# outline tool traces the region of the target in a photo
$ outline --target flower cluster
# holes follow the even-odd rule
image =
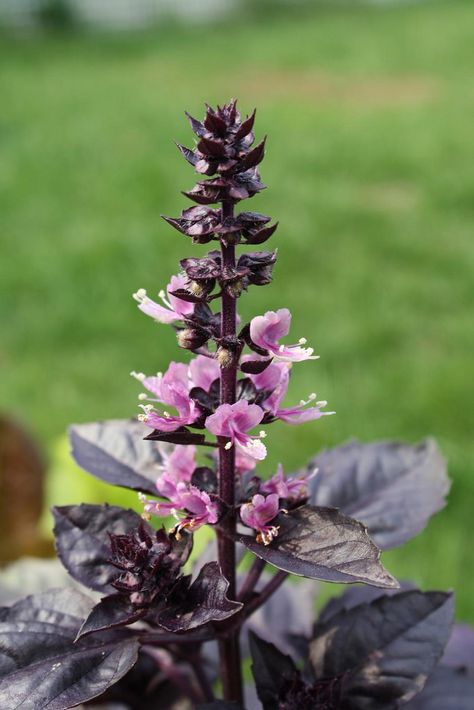
[[[219,456],[232,451],[231,470],[237,475],[254,470],[256,463],[266,458],[265,430],[254,430],[278,420],[291,424],[301,424],[333,413],[323,411],[327,403],[313,393],[293,406],[284,406],[293,363],[317,358],[303,337],[290,345],[284,342],[290,331],[291,313],[286,307],[255,316],[237,330],[235,324],[242,322],[235,310],[236,299],[252,285],[261,286],[270,283],[277,251],[248,252],[236,257],[233,250],[237,244],[262,244],[273,234],[277,225],[269,225],[270,217],[254,212],[234,213],[234,208],[241,200],[253,196],[262,189],[258,167],[264,155],[265,140],[252,148],[255,112],[243,120],[234,101],[214,110],[209,106],[203,123],[188,116],[197,141],[194,149],[178,146],[185,159],[205,178],[185,194],[198,205],[184,210],[179,218],[165,218],[170,225],[199,244],[219,242],[221,249],[209,251],[205,256],[181,259],[181,270],[159,294],[160,302],[151,299],[143,288],[133,294],[140,310],[159,323],[171,324],[176,328],[178,344],[196,355],[188,364],[172,362],[166,372],[149,377],[132,372],[146,390],[140,394],[142,412],[138,419],[154,430],[148,438],[177,444],[175,452],[164,461],[157,483],[157,492],[165,501],[151,500],[142,495],[146,515],[174,515],[178,521],[177,529],[195,530],[205,523],[216,524],[226,509],[226,501],[219,499],[219,474],[213,467],[205,478],[194,473],[202,468],[197,464],[195,444],[216,447]],[[256,531],[258,540],[267,545],[278,534],[278,526],[272,524],[280,511],[307,500],[307,479],[285,477],[281,467],[276,476],[265,482],[260,481],[250,490],[240,487],[245,499],[235,500],[234,517],[240,505],[240,521]],[[211,307],[213,299],[222,298],[222,313],[215,313]],[[223,398],[223,388],[232,393]],[[219,210],[209,206],[221,202]]]
[[[110,534],[111,552],[110,563],[120,571],[117,577],[112,581],[112,585],[120,595],[124,596],[133,607],[146,608],[150,606],[156,597],[164,599],[175,585],[180,573],[182,561],[173,548],[173,542],[163,529],[153,533],[142,524],[137,529],[122,535]]]

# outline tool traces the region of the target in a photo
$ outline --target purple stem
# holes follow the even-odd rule
[[[254,589],[261,575],[266,564],[264,560],[256,556],[243,582],[240,590],[238,596],[239,601],[245,602]]]
[[[223,531],[217,531],[218,554],[219,563],[223,574],[229,583],[228,595],[230,599],[236,599],[236,559],[235,544],[232,538],[236,529],[236,517],[234,509],[235,499],[235,455],[234,446],[227,450],[225,446],[229,439],[225,437],[219,437],[219,496],[227,507],[227,512],[220,524]],[[224,699],[241,703],[243,699],[239,637],[239,628],[230,633],[228,637],[219,640],[220,675],[223,686]],[[221,315],[221,338],[236,339],[236,299],[224,289],[221,299],[222,304]],[[221,368],[220,391],[220,404],[234,404],[236,399],[237,361],[233,360],[229,366]],[[222,268],[235,268],[235,246],[221,243]],[[231,218],[234,212],[233,201],[222,201],[222,219]]]
[[[285,581],[289,575],[289,573],[281,570],[274,575],[271,579],[258,594],[251,598],[244,608],[245,617],[247,618],[265,603],[270,597],[281,585]]]

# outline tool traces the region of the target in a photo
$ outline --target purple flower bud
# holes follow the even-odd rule
[[[163,529],[155,532],[141,524],[137,529],[123,535],[110,534],[111,552],[110,563],[120,571],[112,584],[119,593],[126,596],[132,605],[140,607],[148,607],[157,596],[164,596],[175,585],[180,573],[181,561],[173,552],[172,542]]]

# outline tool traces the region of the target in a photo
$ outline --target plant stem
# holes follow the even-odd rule
[[[253,591],[265,567],[265,561],[256,556],[243,582],[237,599],[242,602],[246,601],[248,597]]]
[[[245,618],[250,616],[267,601],[270,597],[281,585],[285,581],[290,573],[279,570],[263,588],[260,593],[251,598],[244,608]]]
[[[232,538],[236,528],[236,518],[234,509],[235,499],[235,447],[225,448],[229,440],[224,437],[219,437],[219,496],[229,509],[221,522],[222,532],[218,532],[218,557],[222,572],[229,583],[228,596],[232,599],[236,599],[236,563],[235,544]],[[241,703],[243,698],[239,638],[239,628],[226,638],[219,641],[220,674],[223,685],[224,699]],[[223,289],[221,300],[221,338],[236,339],[236,298]],[[236,397],[237,363],[234,356],[229,365],[221,368],[220,404],[234,404]],[[221,243],[222,269],[235,267],[235,246]],[[233,201],[222,201],[222,220],[233,216]]]

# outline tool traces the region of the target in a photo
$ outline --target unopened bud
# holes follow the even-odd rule
[[[196,281],[190,281],[189,285],[189,289],[191,293],[200,298],[204,297],[206,294],[206,290],[201,283],[200,283]]]
[[[230,296],[234,298],[238,298],[241,294],[244,288],[243,280],[239,279],[234,281],[230,281],[226,286],[226,289]]]
[[[186,349],[194,350],[205,344],[208,339],[208,335],[202,330],[188,327],[180,330],[177,333],[177,339],[179,347]]]
[[[234,360],[232,352],[226,348],[221,346],[217,349],[216,358],[221,368],[225,369],[231,366]]]

